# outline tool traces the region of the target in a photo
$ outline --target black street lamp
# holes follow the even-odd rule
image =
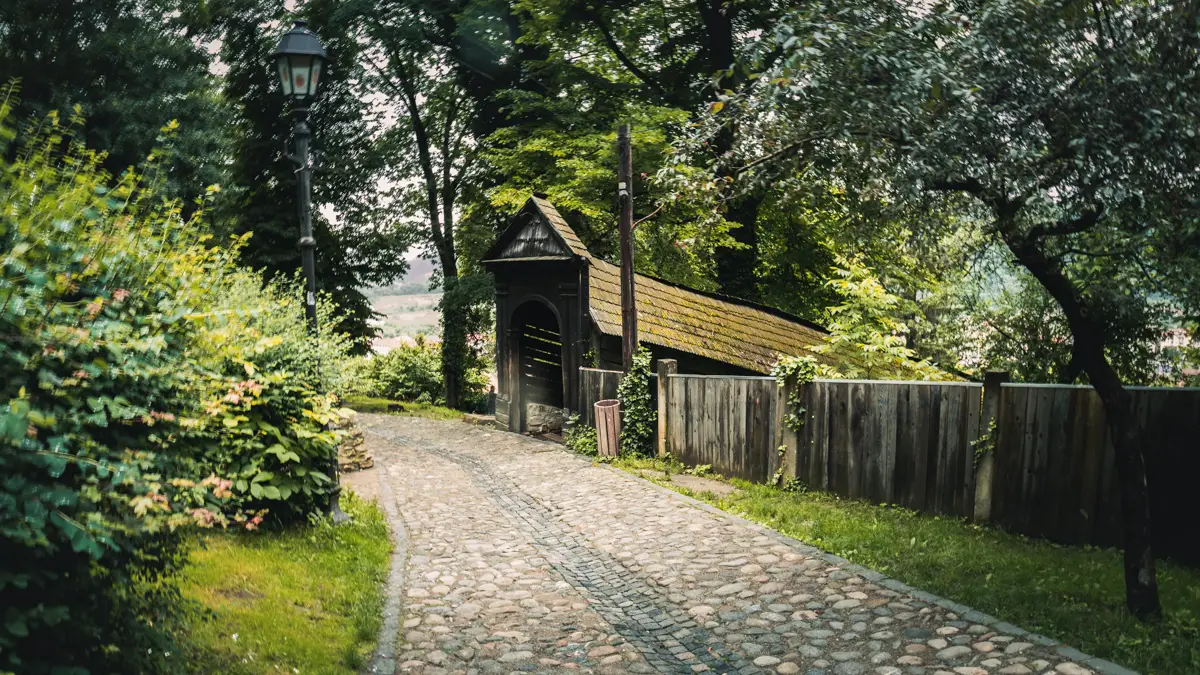
[[[315,240],[312,235],[311,216],[311,177],[312,165],[310,155],[311,132],[307,124],[309,102],[316,97],[326,56],[325,50],[318,37],[307,28],[307,21],[297,20],[293,28],[282,36],[273,56],[278,69],[283,93],[293,100],[294,130],[296,154],[290,157],[297,165],[297,179],[301,238],[299,244],[301,249],[303,270],[306,280],[305,308],[310,330],[316,336],[317,320],[315,296]]]
[[[297,165],[298,208],[301,236],[299,242],[306,285],[305,310],[310,332],[314,340],[318,339],[317,324],[315,266],[315,241],[312,230],[311,203],[311,183],[312,163],[310,153],[311,132],[307,123],[310,102],[316,98],[326,58],[326,52],[317,35],[307,28],[307,21],[296,20],[293,28],[282,36],[273,55],[278,72],[283,93],[293,101],[295,154],[288,157]],[[336,451],[330,469],[334,482],[328,511],[336,524],[350,519],[340,508],[339,501],[340,489]]]

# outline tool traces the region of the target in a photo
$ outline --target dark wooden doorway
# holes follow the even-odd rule
[[[512,324],[518,331],[519,381],[520,401],[516,402],[522,418],[521,429],[525,426],[525,411],[527,403],[535,403],[560,408],[564,406],[563,367],[563,345],[558,319],[550,308],[539,302],[527,302],[515,311]]]

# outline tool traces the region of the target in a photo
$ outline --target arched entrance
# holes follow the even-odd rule
[[[558,318],[550,307],[538,301],[526,301],[515,310],[510,325],[515,332],[519,369],[519,401],[517,408],[521,417],[520,430],[558,430],[562,428],[562,409],[564,405],[563,368],[563,342]]]

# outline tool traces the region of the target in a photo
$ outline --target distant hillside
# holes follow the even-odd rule
[[[429,281],[435,268],[433,261],[422,259],[410,260],[410,270],[401,281],[391,285],[380,287],[365,289],[363,294],[371,300],[376,311],[381,311],[378,306],[377,300],[385,296],[430,294]],[[440,290],[434,293],[440,294]]]
[[[403,280],[395,284],[365,290],[364,294],[370,299],[374,311],[381,315],[377,322],[380,332],[379,337],[372,341],[373,352],[382,353],[401,344],[409,343],[420,333],[432,338],[440,334],[438,304],[441,298],[441,290],[430,292],[429,281],[435,267],[431,261],[420,259],[411,262],[410,270]]]

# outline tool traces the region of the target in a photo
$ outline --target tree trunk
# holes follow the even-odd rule
[[[442,359],[442,370],[446,407],[461,409],[464,404],[465,374],[468,353],[465,308],[458,285],[459,278],[455,277],[444,277],[442,305],[443,338],[441,351]]]
[[[456,256],[453,246],[452,235],[448,227],[446,236],[436,242],[443,279],[443,296],[441,302],[443,329],[441,355],[446,407],[458,409],[463,407],[468,351],[466,323],[467,304],[458,285],[459,280]],[[452,214],[447,210],[446,217],[452,218]]]
[[[1097,314],[1077,287],[1063,272],[1058,262],[1049,258],[1041,247],[1041,240],[1033,234],[1023,236],[1016,231],[1010,219],[1004,223],[1003,216],[998,228],[1007,246],[1021,264],[1034,275],[1060,306],[1068,322],[1074,343],[1072,360],[1082,367],[1103,404],[1114,448],[1120,488],[1127,609],[1140,620],[1151,621],[1161,617],[1152,544],[1151,517],[1140,429],[1132,408],[1132,399],[1105,355],[1106,338],[1103,323],[1095,319]]]
[[[1161,614],[1152,544],[1151,515],[1140,427],[1133,410],[1131,397],[1101,351],[1086,356],[1084,369],[1103,403],[1114,448],[1120,484],[1126,594],[1126,604],[1130,612],[1143,621],[1160,619]]]
[[[761,200],[757,195],[747,195],[736,199],[731,203],[725,217],[730,222],[736,223],[740,226],[731,231],[731,237],[745,248],[720,247],[716,253],[717,279],[722,292],[728,295],[749,300],[756,300],[759,294],[755,271],[759,259],[757,230],[756,223]]]
[[[762,200],[757,194],[735,196],[728,202],[725,219],[738,225],[731,233],[734,240],[740,244],[739,248],[721,248],[716,252],[717,280],[723,293],[740,298],[754,300],[759,296],[755,271],[759,259],[758,246],[757,219]],[[717,90],[737,90],[744,80],[744,74],[737,62],[735,22],[738,10],[737,5],[726,0],[695,0],[704,27],[707,45],[707,57],[710,73],[722,73],[717,83]],[[717,156],[724,156],[733,149],[739,132],[732,109],[724,117],[724,124],[714,139],[713,149]],[[717,168],[717,176],[734,178],[736,190],[737,168],[730,163]]]

